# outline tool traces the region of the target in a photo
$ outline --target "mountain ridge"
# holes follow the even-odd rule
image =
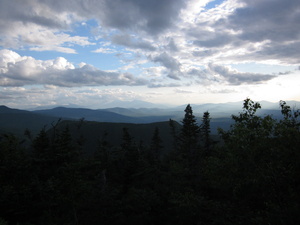
[[[81,107],[75,108],[70,108],[63,106],[57,107],[50,109],[36,110],[32,111],[19,109],[10,108],[4,105],[0,105],[0,132],[5,131],[21,133],[27,128],[31,129],[35,133],[46,126],[51,127],[51,124],[60,119],[67,120],[78,120],[82,119],[89,121],[117,123],[147,124],[151,123],[168,121],[171,119],[180,122],[184,116],[184,110],[186,105],[168,108],[126,108],[118,107],[102,109],[90,109]],[[211,127],[212,133],[217,133],[217,128],[220,127],[227,130],[233,122],[231,118],[232,115],[238,115],[239,112],[242,112],[243,102],[233,102],[231,103],[210,103],[195,105],[191,104],[195,116],[199,124],[200,124],[204,112],[209,111],[211,118]],[[282,118],[279,104],[265,101],[261,102],[262,108],[256,113],[260,116],[271,115],[276,119]],[[300,105],[300,102],[294,101],[287,101],[287,104],[290,105],[292,109]]]

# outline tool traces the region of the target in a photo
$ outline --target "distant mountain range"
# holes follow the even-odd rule
[[[139,100],[127,101],[115,100],[117,101],[106,102],[102,102],[98,108],[99,109],[116,108],[114,107],[127,108],[169,108],[174,107],[174,105],[158,104],[148,102]],[[50,109],[58,107],[73,108],[93,108],[94,110],[94,107],[82,106],[74,104],[68,104],[66,105],[45,105],[32,108],[28,108],[27,110],[32,111],[39,110]]]
[[[24,110],[12,109],[5,106],[0,106],[0,132],[8,132],[13,133],[18,135],[22,135],[26,129],[29,129],[35,134],[45,126],[51,127],[51,123],[52,123],[58,120],[58,118],[50,115],[43,115],[28,111]]]
[[[185,105],[174,107],[165,108],[153,107],[141,107],[144,106],[150,106],[152,105],[145,102],[140,102],[142,106],[140,107],[132,108],[117,107],[102,109],[91,109],[76,107],[59,107],[47,109],[33,110],[30,111],[26,110],[12,109],[5,106],[0,106],[0,132],[7,131],[20,134],[27,128],[36,133],[45,126],[50,129],[51,123],[55,123],[58,119],[69,120],[77,120],[82,119],[89,121],[112,123],[120,123],[145,124],[168,121],[171,119],[180,122],[184,116]],[[202,116],[205,111],[209,111],[211,116],[211,127],[212,133],[216,134],[218,126],[224,129],[229,128],[232,122],[231,117],[232,113],[236,115],[242,111],[243,102],[231,102],[233,103],[211,104],[201,104],[191,105],[194,113],[200,124]],[[274,118],[280,118],[280,110],[279,103],[274,103],[263,101],[261,102],[262,109],[258,111],[258,115],[273,115]],[[293,101],[291,102],[287,102],[292,108],[294,107],[299,108],[300,102]],[[139,102],[133,102],[137,104]]]

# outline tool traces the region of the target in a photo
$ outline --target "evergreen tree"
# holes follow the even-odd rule
[[[46,156],[44,155],[48,154],[50,153],[46,151],[49,151],[50,143],[48,136],[46,132],[45,127],[38,133],[38,134],[36,138],[33,141],[33,152],[36,157]]]
[[[156,127],[155,128],[151,142],[150,149],[150,155],[153,161],[153,162],[157,162],[159,159],[161,155],[161,151],[163,147],[162,144],[162,139],[160,137],[159,133],[159,129],[160,128]]]
[[[224,140],[224,144],[220,150],[218,158],[215,158],[215,166],[209,165],[209,177],[214,177],[212,171],[217,170],[215,180],[219,180],[213,186],[219,186],[219,190],[214,191],[219,193],[224,192],[228,197],[224,197],[223,201],[232,204],[236,211],[231,213],[233,214],[244,215],[239,217],[234,216],[235,223],[266,224],[298,224],[300,219],[296,212],[299,208],[299,204],[294,202],[299,202],[299,183],[291,181],[294,180],[299,180],[300,169],[299,162],[300,157],[299,150],[300,138],[298,114],[299,111],[292,112],[289,106],[284,102],[279,103],[282,108],[283,120],[277,121],[269,115],[262,117],[256,115],[256,111],[260,108],[260,103],[255,103],[249,99],[245,99],[243,110],[238,116],[232,116],[235,122],[227,132],[221,132],[222,136]]]
[[[202,137],[204,142],[204,146],[205,154],[208,155],[210,150],[211,143],[210,132],[210,114],[207,110],[207,112],[204,112],[202,119],[202,124],[200,125],[200,129],[201,137]]]
[[[99,140],[99,145],[96,152],[95,153],[94,158],[98,161],[100,162],[101,166],[102,169],[106,169],[108,165],[109,161],[109,150],[111,146],[110,146],[108,141],[106,139],[109,133],[105,132],[102,137],[100,141]]]
[[[12,134],[5,134],[0,136],[0,217],[8,220],[9,224],[16,224],[19,222],[30,221],[32,214],[34,206],[32,202],[32,197],[34,194],[31,189],[32,180],[33,178],[31,172],[31,161],[27,153],[26,149],[22,146],[21,142],[17,137]]]
[[[174,120],[170,119],[169,120],[170,132],[173,139],[173,150],[176,151],[178,150],[179,144],[179,139],[178,130],[176,126],[176,122]]]
[[[131,185],[134,179],[133,180],[134,174],[138,171],[139,163],[139,152],[137,147],[133,140],[132,136],[128,133],[128,128],[123,128],[123,138],[121,146],[124,153],[125,162],[123,174],[124,183],[123,181],[124,186],[123,191],[126,192],[128,191],[129,185]]]
[[[193,157],[199,141],[199,128],[196,121],[195,117],[193,114],[193,112],[192,108],[189,103],[184,111],[185,113],[184,119],[180,122],[182,122],[182,127],[180,135],[180,147],[181,153],[185,159],[186,156],[187,157]]]

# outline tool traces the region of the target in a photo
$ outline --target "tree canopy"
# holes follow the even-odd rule
[[[299,110],[294,110],[283,101],[279,103],[282,115],[281,119],[275,119],[270,115],[258,116],[257,112],[262,107],[247,97],[240,113],[232,116],[233,123],[229,130],[219,130],[219,138],[210,135],[210,112],[203,112],[203,118],[196,118],[190,105],[186,107],[181,126],[177,129],[170,120],[170,132],[173,132],[174,146],[162,152],[163,142],[158,126],[149,134],[152,138],[149,145],[137,142],[127,127],[122,128],[123,135],[120,146],[114,146],[106,140],[108,133],[99,133],[99,138],[93,154],[86,154],[82,151],[84,143],[84,135],[79,130],[84,121],[79,121],[76,130],[67,126],[60,127],[56,123],[50,130],[42,129],[36,137],[30,137],[28,130],[25,137],[30,139],[30,145],[25,145],[22,140],[11,134],[2,134],[0,140],[0,225],[77,224],[194,224],[281,224],[299,224],[300,181],[300,131]]]

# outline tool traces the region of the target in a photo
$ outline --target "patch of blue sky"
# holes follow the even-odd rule
[[[65,53],[63,53],[55,51],[46,51],[46,54],[45,51],[32,51],[27,48],[25,49],[12,49],[13,51],[18,53],[19,55],[24,56],[30,56],[37,60],[41,60],[45,61],[46,60],[50,60],[54,59],[58,57],[62,57],[66,58],[71,54]]]
[[[208,10],[212,8],[214,8],[218,5],[222,4],[225,0],[214,0],[210,1],[207,5],[206,3],[205,9]]]
[[[111,54],[95,53],[89,53],[87,54],[80,54],[80,58],[81,62],[84,62],[88,64],[92,65],[97,68],[101,70],[115,70],[123,65],[120,61],[118,57],[115,56],[115,54]]]
[[[150,68],[159,66],[159,64],[152,62],[149,61],[143,64],[143,68]]]
[[[92,19],[91,20],[83,21],[79,22],[74,25],[73,26],[71,31],[65,33],[67,33],[71,35],[76,35],[90,37],[94,35],[92,34],[94,29],[99,26],[96,20]]]

